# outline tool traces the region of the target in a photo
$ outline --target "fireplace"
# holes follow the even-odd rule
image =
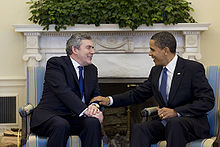
[[[116,147],[117,146],[121,146],[126,147],[129,142],[131,130],[134,124],[142,122],[145,119],[141,117],[140,112],[146,107],[156,106],[157,105],[156,101],[152,98],[151,98],[140,104],[137,104],[125,107],[113,108],[105,107],[103,114],[104,114],[104,120],[103,124],[105,132],[108,137],[110,146]],[[115,78],[111,77],[113,78],[99,78],[99,87],[102,95],[105,96],[109,96],[115,94],[121,93],[132,89],[144,82],[143,81],[147,79],[145,78],[121,78],[117,77]]]

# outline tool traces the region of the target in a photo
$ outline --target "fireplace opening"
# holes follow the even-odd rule
[[[134,124],[139,123],[143,121],[143,119],[140,114],[141,110],[142,110],[146,107],[150,107],[155,106],[157,105],[156,101],[152,98],[148,99],[143,103],[124,107],[113,108],[105,107],[103,114],[104,114],[104,120],[103,124],[106,135],[108,136],[110,147],[115,147],[113,146],[122,147],[127,147],[130,139],[131,130]],[[134,88],[143,82],[147,78],[99,78],[99,87],[102,95],[105,96],[110,96],[114,94],[117,94],[125,92]]]

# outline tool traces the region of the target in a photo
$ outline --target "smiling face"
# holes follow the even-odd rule
[[[155,64],[155,65],[159,65],[166,66],[169,62],[169,58],[168,60],[167,54],[168,48],[166,47],[162,49],[161,49],[155,45],[155,41],[154,40],[150,40],[150,49],[149,56],[151,56]]]
[[[81,44],[79,48],[73,47],[72,48],[73,53],[72,55],[75,60],[82,66],[86,66],[90,64],[92,64],[92,59],[94,52],[94,47],[92,41],[93,40],[89,40],[85,39],[83,40],[81,40]]]

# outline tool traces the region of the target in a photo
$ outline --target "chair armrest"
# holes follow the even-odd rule
[[[157,110],[158,106],[156,106],[154,107],[144,108],[141,112],[141,116],[143,117],[147,117],[157,115]]]
[[[29,103],[30,104],[27,104],[19,109],[20,116],[23,118],[24,117],[26,117],[31,114],[34,108],[34,106],[33,105]]]
[[[216,139],[213,144],[213,147],[220,147],[220,120],[219,116],[220,118],[220,113],[218,110],[218,117],[217,115],[218,119],[218,123],[219,121],[218,126],[218,131]]]
[[[34,108],[35,107],[31,104],[26,104],[26,105],[20,108],[19,109],[19,113],[22,118],[22,126],[21,139],[20,146],[24,146],[22,145],[26,144],[27,139],[27,135],[30,133],[29,122],[29,118]]]

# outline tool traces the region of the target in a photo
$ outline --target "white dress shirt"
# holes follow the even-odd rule
[[[76,72],[78,78],[79,80],[79,70],[78,66],[82,66],[80,64],[70,57],[71,60]],[[85,109],[80,113],[79,117],[83,116],[84,112],[88,109],[87,108]],[[85,102],[85,99],[83,94],[82,102],[86,103]],[[83,78],[84,76],[84,69],[82,72]]]
[[[78,79],[79,81],[79,68],[77,67],[82,66],[80,64],[70,57],[71,60],[76,72]],[[84,77],[84,69],[83,67],[82,73],[83,79]],[[85,104],[85,99],[83,94],[83,96],[82,100]]]
[[[168,101],[169,95],[170,90],[173,77],[174,72],[177,62],[178,57],[176,54],[175,56],[167,65],[162,68],[165,68],[166,66],[167,70],[167,86],[166,91],[167,99]],[[160,76],[159,81],[158,91],[160,88],[162,77],[162,72],[163,74],[162,70],[163,71],[162,69]]]

